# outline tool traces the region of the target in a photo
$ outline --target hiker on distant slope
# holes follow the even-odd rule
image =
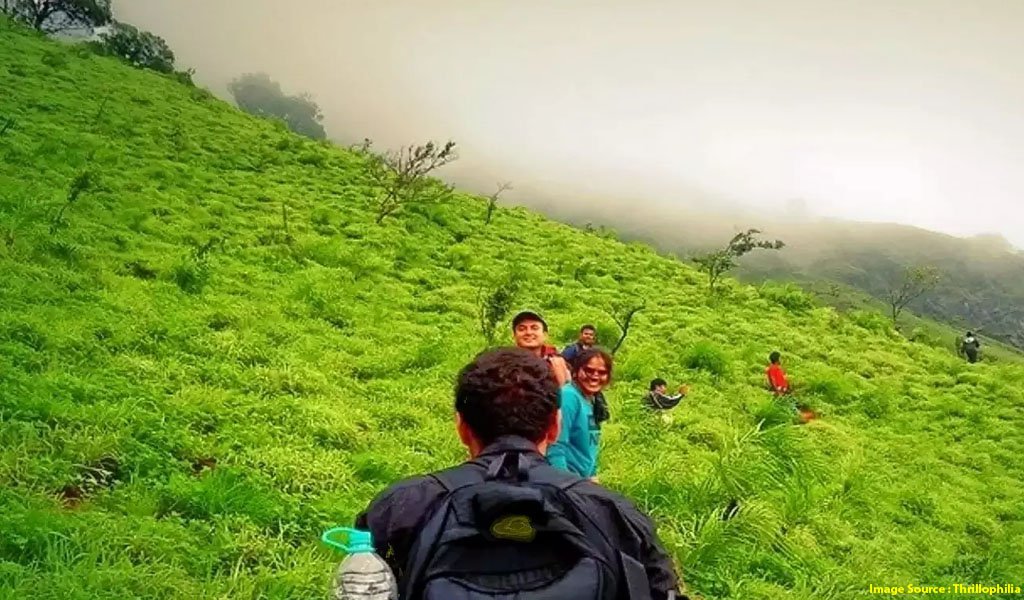
[[[512,321],[513,336],[516,346],[523,349],[548,362],[552,376],[560,388],[571,380],[570,368],[563,357],[559,356],[555,347],[547,344],[548,325],[540,315],[531,311],[522,311],[515,316]]]
[[[777,395],[790,394],[790,386],[785,373],[781,365],[781,356],[778,351],[774,351],[769,355],[770,364],[766,370],[766,374],[769,388]]]
[[[572,363],[573,360],[579,353],[592,347],[597,343],[596,328],[590,324],[585,324],[580,330],[578,340],[564,349],[561,354],[567,362]]]
[[[969,363],[975,363],[978,359],[980,347],[980,342],[972,332],[968,331],[961,345],[961,349],[967,357]]]
[[[688,394],[688,387],[682,384],[675,395],[667,395],[667,383],[664,379],[656,378],[650,382],[649,392],[644,397],[645,405],[649,408],[656,410],[665,410],[673,408]]]
[[[680,581],[650,519],[619,494],[550,466],[543,457],[559,435],[558,405],[559,391],[542,359],[516,348],[503,348],[480,354],[460,372],[455,390],[456,430],[472,459],[453,468],[397,482],[376,497],[356,519],[355,528],[370,531],[377,553],[387,561],[397,578],[402,600],[439,600],[481,598],[616,600],[627,598],[670,599],[679,593]]]
[[[548,454],[550,464],[597,482],[597,463],[600,440],[600,424],[595,415],[595,398],[610,383],[613,366],[613,358],[608,352],[596,347],[581,352],[573,363],[573,382],[561,388],[560,394],[562,421],[561,433]]]

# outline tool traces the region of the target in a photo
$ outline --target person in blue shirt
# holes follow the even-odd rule
[[[581,351],[572,365],[573,380],[560,389],[561,425],[559,437],[548,453],[548,461],[554,466],[597,482],[597,466],[601,432],[599,421],[595,418],[594,399],[610,384],[613,365],[612,356],[604,350],[596,347]]]
[[[590,324],[586,324],[581,327],[577,341],[565,347],[561,354],[564,359],[570,363],[582,352],[591,348],[597,343],[597,335],[596,328]]]

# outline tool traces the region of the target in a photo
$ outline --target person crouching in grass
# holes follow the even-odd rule
[[[601,432],[594,408],[595,398],[610,384],[613,366],[613,357],[606,351],[596,347],[582,351],[571,364],[572,382],[560,388],[560,399],[562,419],[560,434],[556,442],[549,450],[548,459],[551,465],[597,482],[597,463]]]

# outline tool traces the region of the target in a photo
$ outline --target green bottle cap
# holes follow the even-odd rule
[[[322,534],[321,539],[324,543],[341,550],[346,553],[350,554],[365,553],[374,553],[375,549],[371,532],[367,531],[343,527],[337,527],[327,530]],[[347,544],[332,540],[331,536],[339,533],[344,533],[347,538]]]

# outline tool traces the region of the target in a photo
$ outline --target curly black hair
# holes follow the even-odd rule
[[[537,443],[541,441],[559,407],[559,389],[552,377],[547,362],[525,350],[513,346],[482,352],[460,372],[455,388],[455,407],[462,419],[485,445],[503,436],[516,435]]]

